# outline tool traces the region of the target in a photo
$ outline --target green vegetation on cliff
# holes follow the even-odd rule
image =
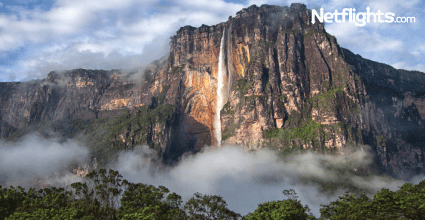
[[[272,129],[263,131],[265,138],[270,140],[277,141],[281,144],[287,148],[293,146],[293,145],[300,146],[304,144],[311,144],[313,148],[321,146],[323,141],[326,137],[327,133],[324,129],[330,127],[328,126],[317,123],[310,118],[308,121],[302,122],[301,121],[300,126],[293,127],[291,126],[285,127],[278,129]],[[294,112],[292,117],[297,117],[293,115],[299,115]]]
[[[135,111],[131,112],[127,108],[123,108],[117,115],[104,118],[91,119],[87,120],[79,119],[75,119],[55,121],[51,121],[40,123],[36,123],[17,131],[10,136],[8,140],[14,140],[32,132],[37,132],[46,137],[52,136],[51,132],[58,134],[64,138],[76,138],[86,144],[90,151],[92,157],[97,159],[101,164],[105,164],[110,160],[117,156],[116,153],[121,150],[127,150],[132,149],[138,145],[146,144],[157,151],[159,156],[163,151],[162,147],[167,144],[165,138],[167,130],[166,125],[172,122],[175,112],[175,106],[168,104],[163,104],[153,108],[149,108],[145,106],[140,107]]]

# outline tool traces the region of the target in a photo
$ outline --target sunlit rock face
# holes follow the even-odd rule
[[[313,121],[322,124],[333,125],[341,121],[336,116],[334,111],[323,111],[320,106],[307,110],[306,99],[325,93],[333,87],[338,88],[346,82],[351,85],[353,92],[364,92],[362,85],[355,86],[353,73],[348,71],[349,67],[342,58],[342,53],[334,38],[327,35],[321,23],[311,24],[311,15],[304,5],[293,4],[290,8],[265,5],[261,7],[252,6],[237,13],[236,17],[230,17],[228,21],[215,26],[202,26],[198,28],[184,27],[179,30],[176,36],[172,37],[170,59],[171,69],[181,73],[184,88],[183,96],[186,100],[184,113],[209,129],[210,144],[215,145],[213,122],[215,111],[219,63],[219,54],[222,36],[226,36],[225,58],[227,66],[224,82],[227,93],[225,98],[227,111],[233,114],[222,114],[223,143],[233,143],[242,144],[251,148],[263,147],[265,141],[263,131],[284,126],[285,122],[292,113],[305,114],[315,113]],[[347,80],[342,75],[337,79],[332,79],[332,72],[345,72],[350,76]],[[344,136],[333,138],[339,140],[331,147],[341,147],[346,141]],[[359,97],[349,97],[352,102],[360,103]],[[227,29],[228,35],[224,33]]]
[[[221,112],[222,144],[241,144],[252,149],[264,147],[281,148],[292,146],[314,149],[319,152],[332,152],[344,147],[359,144],[371,145],[377,155],[375,159],[377,166],[404,178],[422,169],[424,157],[421,134],[424,130],[420,113],[424,111],[422,104],[425,87],[423,73],[397,70],[389,66],[364,59],[339,46],[335,37],[327,34],[322,23],[311,24],[311,11],[301,4],[292,4],[290,8],[265,5],[260,7],[254,6],[241,10],[235,17],[229,17],[228,21],[215,26],[183,27],[172,38],[169,62],[172,74],[180,77],[181,111],[195,124],[207,129],[202,137],[189,120],[185,127],[189,133],[197,135],[195,151],[206,144],[216,145],[212,120],[215,113],[220,42],[223,32],[228,31],[225,35],[226,83],[227,94],[225,98],[226,102]],[[283,135],[266,135],[275,129],[288,131]],[[407,86],[412,80],[413,86]]]
[[[75,70],[64,73],[51,73],[47,79],[25,83],[4,83],[0,84],[1,96],[1,134],[4,138],[14,131],[37,121],[76,118],[86,119],[106,117],[116,114],[124,107],[134,110],[142,106],[152,108],[165,103],[176,107],[172,123],[152,127],[150,136],[154,137],[166,128],[168,134],[161,136],[161,146],[164,150],[163,161],[175,161],[186,151],[196,152],[207,146],[214,146],[218,144],[214,123],[217,113],[217,100],[220,48],[223,52],[222,60],[224,72],[220,78],[223,83],[223,107],[220,114],[222,144],[240,144],[252,150],[265,147],[280,149],[294,146],[325,153],[334,152],[348,146],[366,144],[371,146],[375,154],[375,164],[380,169],[404,178],[423,171],[424,155],[424,128],[422,119],[425,115],[425,80],[424,73],[394,69],[390,66],[365,59],[339,46],[335,37],[326,32],[321,22],[311,23],[311,11],[301,4],[293,4],[289,7],[262,5],[243,9],[225,22],[212,26],[203,25],[197,28],[188,26],[180,28],[171,39],[169,56],[151,64],[143,75],[128,77],[116,71]]]

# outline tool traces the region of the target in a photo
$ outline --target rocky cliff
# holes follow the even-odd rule
[[[1,83],[1,119],[3,123],[16,129],[22,128],[29,124],[40,121],[47,120],[55,120],[73,118],[89,119],[99,117],[99,112],[106,110],[115,110],[125,106],[131,108],[141,103],[141,92],[140,87],[136,88],[135,82],[127,81],[121,78],[119,71],[100,71],[84,70],[80,69],[61,73],[51,72],[46,79],[31,82],[5,83]]]
[[[215,146],[218,142],[213,124],[217,113],[217,96],[224,100],[220,113],[222,144],[239,144],[251,149],[266,147],[280,150],[298,148],[331,153],[348,146],[370,145],[376,156],[375,161],[379,168],[402,178],[406,178],[423,171],[424,156],[423,143],[425,108],[425,73],[395,69],[390,66],[367,60],[339,46],[336,39],[326,32],[322,23],[311,24],[311,11],[301,4],[293,4],[289,7],[265,5],[246,8],[224,22],[214,26],[182,27],[170,41],[171,49],[168,58],[153,63],[145,72],[143,77],[131,76],[114,71],[75,70],[64,73],[50,73],[47,79],[34,82],[1,84],[1,133],[3,138],[35,123],[47,120],[98,120],[110,116],[119,117],[122,107],[130,109],[125,120],[129,122],[110,135],[110,141],[120,140],[127,148],[146,141],[158,150],[165,162],[173,162],[186,151],[196,152],[205,146]],[[224,71],[222,80],[224,89],[219,90],[217,86],[219,71]],[[153,122],[165,117],[163,123]],[[220,70],[219,61],[225,65]]]

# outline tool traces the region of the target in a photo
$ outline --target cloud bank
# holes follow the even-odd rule
[[[111,168],[118,170],[126,179],[132,182],[140,182],[155,185],[163,185],[180,195],[185,199],[189,199],[196,191],[203,194],[220,195],[228,202],[229,208],[244,215],[255,210],[258,204],[267,201],[286,199],[281,192],[286,189],[295,189],[303,204],[308,204],[314,214],[318,217],[320,206],[335,200],[347,190],[357,189],[372,195],[384,187],[395,190],[405,182],[373,175],[362,175],[356,172],[369,166],[372,162],[370,153],[366,150],[359,150],[339,155],[318,155],[311,152],[292,156],[283,160],[278,157],[273,151],[265,150],[260,150],[254,153],[245,151],[241,146],[226,146],[221,148],[208,147],[201,153],[184,157],[176,167],[162,169],[152,165],[148,158],[154,157],[154,152],[146,147],[142,147],[129,152],[122,152],[116,164],[111,164]],[[332,188],[327,190],[326,186]]]
[[[56,139],[46,139],[33,135],[28,135],[16,143],[4,142],[0,143],[0,185],[7,186],[21,186],[25,188],[32,187],[37,187],[45,184],[59,186],[63,186],[80,180],[78,177],[70,173],[71,166],[76,166],[88,162],[88,150],[74,141],[60,142]]]
[[[319,155],[311,152],[291,155],[283,158],[278,156],[276,152],[264,149],[253,152],[247,151],[241,146],[207,147],[200,153],[184,156],[175,167],[166,167],[157,162],[156,152],[145,145],[130,151],[120,152],[117,162],[107,165],[110,169],[118,170],[124,178],[132,182],[166,186],[171,191],[181,195],[185,201],[197,192],[210,195],[221,195],[227,202],[230,209],[244,215],[255,210],[258,204],[268,201],[287,199],[281,192],[286,189],[295,189],[303,205],[307,204],[315,215],[319,216],[320,205],[324,205],[334,201],[346,191],[359,192],[364,192],[371,196],[383,187],[395,190],[406,182],[367,173],[368,168],[372,163],[372,155],[366,146],[361,147],[356,150],[347,149],[338,155]],[[48,184],[52,186],[67,187],[71,183],[83,180],[70,172],[69,168],[88,163],[88,151],[77,142],[70,140],[61,143],[58,139],[44,139],[38,136],[30,135],[15,143],[0,143],[0,185],[7,186],[39,187]],[[422,180],[423,176],[413,178],[413,183],[417,183]]]

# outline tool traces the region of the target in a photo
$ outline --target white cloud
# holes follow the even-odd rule
[[[253,4],[267,4],[288,5],[294,2],[306,3],[308,7],[324,6],[326,10],[341,9],[345,7],[355,7],[362,11],[368,5],[374,5],[378,8],[378,1],[325,1],[303,0],[305,1],[250,0],[243,4],[231,3],[220,0],[184,1],[185,0],[169,1],[150,0],[146,1],[128,0],[121,1],[109,0],[105,1],[57,0],[48,11],[37,8],[30,10],[23,7],[8,7],[13,13],[0,15],[0,52],[7,52],[25,48],[25,52],[13,66],[4,66],[0,68],[3,78],[16,79],[31,78],[43,76],[55,68],[116,68],[128,67],[127,63],[137,63],[137,59],[153,57],[143,55],[146,45],[157,45],[163,53],[156,53],[158,58],[167,54],[168,40],[181,26],[190,25],[197,27],[203,24],[214,25],[227,20],[228,16],[235,16],[236,12]],[[365,54],[369,58],[379,57],[381,62],[394,63],[392,59],[382,55],[382,51],[400,51],[404,47],[410,47],[396,35],[391,35],[391,30],[398,30],[402,32],[406,29],[407,25],[377,25],[372,23],[364,27],[353,27],[348,24],[327,24],[326,28],[330,33],[335,35],[342,46],[361,54]],[[407,10],[414,10],[418,3],[414,0],[410,0],[406,3],[399,3],[391,0],[386,7]],[[119,63],[112,58],[118,58]],[[419,22],[413,25],[418,26]]]
[[[141,148],[120,154],[118,163],[110,166],[122,174],[124,178],[132,182],[141,182],[146,184],[163,185],[180,195],[185,199],[189,198],[196,192],[212,195],[220,195],[227,201],[230,209],[243,214],[254,211],[259,203],[269,201],[286,199],[281,192],[285,189],[295,189],[303,204],[308,204],[315,214],[319,215],[320,204],[326,204],[333,201],[347,189],[339,184],[348,184],[364,190],[371,195],[383,187],[395,190],[405,182],[393,180],[371,175],[367,177],[354,174],[354,169],[364,168],[372,163],[372,156],[366,151],[347,151],[344,155],[334,156],[309,153],[296,155],[281,161],[274,152],[266,150],[260,150],[254,153],[246,152],[242,147],[230,146],[224,146],[220,148],[207,147],[203,152],[194,155],[185,157],[173,168],[158,169],[146,160],[146,156],[153,158],[155,153],[147,147]],[[342,187],[337,187],[333,193],[325,193],[319,189],[319,182]]]
[[[385,13],[386,12],[390,12],[399,13],[414,9],[415,6],[420,3],[420,0],[408,0],[404,1],[392,0],[383,1],[379,0],[372,0],[370,1],[364,1],[363,5],[366,6],[364,7],[369,6],[371,9],[371,11],[375,11],[380,10]]]
[[[402,41],[389,37],[383,36],[379,34],[375,31],[362,27],[355,26],[353,23],[341,23],[339,24],[335,23],[330,24],[326,24],[325,28],[330,34],[335,35],[338,41],[343,47],[349,48],[355,48],[356,50],[371,51],[384,51],[388,50],[393,51],[401,50],[404,45]]]
[[[425,65],[421,64],[411,65],[408,63],[404,61],[400,61],[402,62],[397,62],[391,65],[395,68],[398,69],[410,70],[414,70],[418,71],[425,72]]]
[[[209,13],[214,12],[220,12],[224,14],[225,14],[231,10],[236,10],[235,12],[239,10],[241,10],[241,4],[230,3],[220,0],[200,0],[194,1],[179,0],[175,1],[177,5],[182,6],[183,9],[189,9],[195,11],[195,10],[208,11]],[[225,15],[228,16],[230,15]]]
[[[407,67],[408,70],[415,70],[423,72],[425,72],[425,65],[421,64],[416,64],[418,65],[415,65],[411,67]]]
[[[106,41],[101,44],[91,43],[92,42],[76,43],[72,43],[68,45],[54,45],[46,50],[38,52],[38,55],[29,57],[21,61],[17,64],[23,71],[34,72],[41,74],[46,74],[52,70],[63,70],[79,68],[96,69],[114,69],[118,67],[127,70],[138,68],[145,66],[154,60],[159,58],[164,55],[169,51],[168,38],[158,37],[155,44],[146,44],[137,48],[126,47],[123,44],[121,47],[125,47],[118,51],[115,45],[118,45],[123,42]],[[39,77],[43,75],[35,75],[35,77]],[[128,41],[132,40],[127,38]],[[142,51],[137,51],[138,49]]]
[[[410,51],[408,52],[414,56],[419,59],[425,56],[425,44],[423,43],[418,43],[420,44],[416,44],[416,46]]]
[[[419,45],[419,49],[423,52],[425,53],[425,44],[420,46]]]
[[[0,27],[3,29],[0,35],[1,42],[0,47],[0,51],[12,50],[24,45],[48,42],[52,40],[61,40],[68,35],[73,36],[80,34],[90,34],[86,29],[93,29],[98,33],[109,33],[109,37],[114,37],[112,29],[125,32],[122,34],[137,35],[143,39],[143,34],[149,34],[155,36],[159,34],[169,33],[173,31],[171,29],[176,22],[186,19],[191,23],[196,24],[200,22],[214,24],[219,22],[223,19],[241,9],[241,5],[219,1],[198,1],[190,3],[186,1],[179,1],[174,3],[179,7],[161,7],[165,9],[154,16],[140,16],[153,7],[154,4],[160,2],[155,0],[139,2],[134,0],[118,1],[113,0],[103,1],[68,1],[62,0],[55,3],[51,9],[46,12],[38,10],[30,11],[21,7],[12,9],[21,16],[11,15],[0,15]],[[140,15],[136,15],[130,20],[124,19],[128,12],[136,8],[139,10]],[[110,21],[107,17],[112,15],[119,19]],[[216,15],[221,13],[221,17]]]
[[[402,61],[400,62],[399,62],[392,64],[393,67],[397,69],[401,69],[405,67],[403,66],[406,66],[406,62]]]
[[[55,3],[49,11],[34,10],[30,11],[21,7],[12,9],[22,16],[10,15],[0,15],[0,26],[3,30],[0,34],[0,51],[12,51],[20,47],[28,48],[27,53],[13,67],[3,68],[3,75],[13,71],[16,76],[8,76],[18,80],[43,76],[52,70],[68,68],[99,68],[103,69],[136,67],[137,62],[142,67],[147,61],[151,61],[167,54],[168,50],[169,37],[182,26],[188,25],[199,26],[203,24],[213,25],[226,20],[229,15],[233,15],[244,6],[219,0],[197,2],[177,1],[167,4],[154,0],[140,2],[135,0],[117,1],[76,1],[60,0]],[[149,51],[154,54],[141,54],[146,51],[145,47],[150,47]],[[58,45],[66,45],[59,48]]]
[[[69,173],[69,166],[73,165],[86,163],[88,154],[88,150],[77,143],[73,141],[64,142],[54,139],[44,139],[37,136],[28,136],[15,143],[0,143],[0,185],[7,186],[11,184],[15,186],[19,185],[25,187],[34,187],[34,180],[39,179],[46,180],[51,177],[55,177],[51,180],[50,184],[55,184],[57,179],[59,181]]]
[[[68,35],[77,35],[82,32],[86,32],[85,28],[101,29],[103,26],[97,27],[96,25],[99,21],[99,16],[106,17],[105,14],[109,10],[117,10],[130,9],[133,7],[140,7],[141,11],[147,7],[155,1],[143,1],[143,5],[138,1],[133,0],[121,1],[76,1],[67,1],[63,0],[55,3],[49,11],[31,10],[31,11],[21,7],[15,7],[11,9],[17,13],[10,15],[0,15],[0,27],[3,29],[0,35],[0,39],[6,40],[8,42],[0,45],[0,51],[11,50],[23,45],[48,42],[52,40],[61,40]]]
[[[417,57],[421,56],[421,52],[417,51],[412,51],[411,54]]]
[[[106,56],[107,56],[111,53],[111,49],[99,44],[87,43],[89,44],[82,44],[76,45],[78,52],[84,52],[88,51],[91,53],[102,53]]]

